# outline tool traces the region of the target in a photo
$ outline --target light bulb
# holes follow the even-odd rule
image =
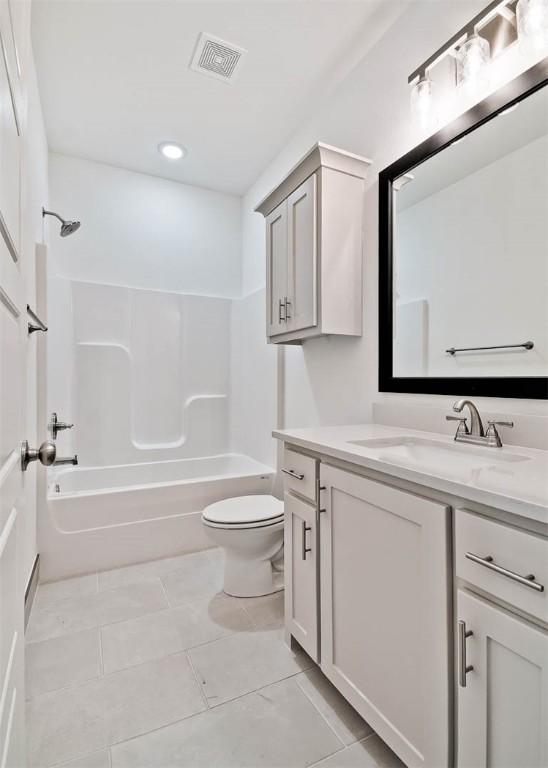
[[[422,128],[426,128],[433,122],[432,111],[432,82],[426,76],[422,76],[419,80],[413,87],[411,94],[411,111],[413,120]]]
[[[540,51],[548,46],[548,0],[519,0],[516,9],[518,36],[520,46],[527,51]]]
[[[458,50],[456,55],[457,65],[457,84],[465,88],[479,88],[487,84],[488,80],[488,67],[490,60],[490,47],[487,40],[474,33]]]

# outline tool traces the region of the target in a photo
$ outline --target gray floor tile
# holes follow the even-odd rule
[[[284,622],[284,592],[282,591],[269,595],[253,598],[241,598],[242,604],[249,615],[254,625],[259,628],[272,627],[282,627]]]
[[[102,750],[77,759],[62,763],[54,768],[110,768],[110,758],[108,750]]]
[[[189,655],[210,707],[217,705],[295,674],[311,666],[312,662],[303,651],[292,652],[283,642],[283,630],[269,630],[240,633],[190,650]]]
[[[349,745],[364,738],[374,732],[366,721],[356,712],[318,668],[315,667],[302,673],[295,678],[299,686],[324,717],[345,745]]]
[[[112,768],[227,768],[261,768],[265,766],[284,768],[297,768],[308,765],[341,748],[342,744],[292,679],[281,682],[192,718],[112,748]]]
[[[33,610],[27,630],[27,641],[31,642],[43,640],[123,620],[129,619],[168,607],[166,598],[160,582],[138,584],[81,597],[65,598],[44,609]]]
[[[89,683],[40,696],[30,701],[27,708],[29,766],[49,766],[79,757],[177,721],[201,711],[206,708],[186,655],[182,653],[118,672]]]
[[[102,642],[104,669],[107,673],[184,650],[228,635],[238,631],[250,630],[252,626],[251,621],[237,599],[222,595],[218,595],[211,599],[154,613],[136,619],[107,626],[102,629]]]
[[[98,578],[96,574],[90,574],[60,581],[44,583],[40,583],[36,594],[33,609],[36,610],[42,609],[64,599],[74,597],[80,597],[98,592]]]
[[[364,740],[354,744],[315,764],[313,768],[405,768],[404,764],[377,735],[372,735]]]
[[[99,630],[93,629],[35,643],[27,643],[25,651],[26,694],[29,698],[70,685],[81,683],[99,677],[102,673],[101,667]]]
[[[209,550],[186,556],[178,569],[161,576],[171,607],[175,607],[197,601],[201,599],[210,598],[222,591],[223,579],[223,556],[221,550]]]
[[[106,590],[143,582],[152,581],[171,572],[185,567],[185,563],[191,558],[195,558],[195,561],[202,559],[210,562],[213,556],[213,549],[202,552],[177,556],[124,567],[117,569],[101,572],[98,575],[100,590]]]

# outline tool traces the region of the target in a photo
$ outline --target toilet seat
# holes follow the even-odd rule
[[[284,520],[283,502],[269,495],[250,495],[226,499],[212,504],[205,508],[202,514],[203,523],[207,526],[214,528],[235,529],[266,528],[280,523]]]

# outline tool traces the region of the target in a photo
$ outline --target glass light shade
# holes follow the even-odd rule
[[[486,85],[488,81],[488,66],[490,62],[490,47],[488,41],[477,34],[474,34],[458,49],[456,57],[457,65],[457,84],[463,87],[480,87]]]
[[[516,9],[518,36],[520,44],[525,50],[532,51],[541,50],[548,47],[548,0],[519,0]]]
[[[413,121],[422,128],[426,128],[432,120],[432,82],[426,77],[421,77],[417,83],[413,87],[411,93],[411,112]]]

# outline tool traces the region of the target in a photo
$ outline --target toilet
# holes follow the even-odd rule
[[[225,550],[224,585],[224,592],[232,596],[241,597],[252,597],[270,594],[283,589],[283,548],[284,506],[282,502],[270,495],[249,495],[222,500],[206,507],[202,514],[202,522],[211,540]]]

